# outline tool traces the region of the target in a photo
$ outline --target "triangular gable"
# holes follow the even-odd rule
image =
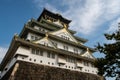
[[[44,38],[33,42],[37,44],[41,44],[47,46],[56,48],[52,43],[47,37]]]
[[[53,23],[62,27],[64,26],[60,23],[59,19],[58,21],[53,22]]]
[[[95,59],[95,58],[87,48],[87,50],[84,54],[80,55],[88,58]]]
[[[72,41],[76,43],[78,43],[78,42],[67,29],[63,28],[63,29],[57,31],[51,32],[50,33],[50,34],[61,37],[62,38]]]

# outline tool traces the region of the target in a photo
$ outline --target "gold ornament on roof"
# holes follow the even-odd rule
[[[65,24],[63,24],[64,28],[67,28],[67,25]]]

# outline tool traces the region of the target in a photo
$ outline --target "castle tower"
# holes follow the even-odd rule
[[[95,50],[89,47],[84,45],[85,42],[87,42],[87,40],[74,35],[77,32],[70,29],[69,28],[69,24],[71,21],[58,14],[51,12],[46,9],[45,8],[37,20],[33,19],[32,19],[24,25],[24,27],[19,35],[16,34],[13,38],[11,42],[10,46],[6,54],[1,63],[0,69],[1,71],[1,80],[8,80],[6,79],[13,80],[17,80],[15,76],[23,75],[25,76],[27,72],[25,73],[16,74],[17,70],[27,64],[35,65],[40,65],[44,67],[46,66],[49,67],[60,69],[62,69],[75,72],[81,72],[87,74],[92,74],[97,76],[97,72],[98,72],[96,67],[94,67],[95,58],[92,54],[96,51]],[[32,70],[34,71],[37,68],[31,67],[31,74],[29,77],[32,75]],[[25,79],[23,78],[19,80],[36,80],[31,78],[32,79],[26,78]],[[22,69],[19,71],[23,72],[21,71],[23,70],[24,73],[24,69]],[[46,79],[39,79],[41,80],[45,80]],[[46,80],[51,80],[52,79],[48,79]],[[26,63],[26,64],[22,64],[22,63]],[[35,71],[37,72],[39,69]],[[35,75],[34,72],[33,73],[33,75]],[[27,67],[29,68],[30,65]]]

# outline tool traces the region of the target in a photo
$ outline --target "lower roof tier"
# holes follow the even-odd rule
[[[36,44],[32,42],[27,41],[18,37],[19,36],[15,36],[13,39],[9,48],[1,64],[1,68],[0,69],[3,69],[4,67],[13,56],[16,51],[17,50],[19,46],[23,46],[31,48],[38,48],[44,50],[55,52],[55,53],[65,55],[74,57],[78,59],[86,60],[87,61],[93,62],[96,60],[85,57],[81,56],[82,55],[75,54],[72,52],[66,51],[61,49],[57,49],[47,46],[42,45],[40,44]]]

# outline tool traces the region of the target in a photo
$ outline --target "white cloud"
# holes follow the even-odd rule
[[[0,63],[1,61],[5,55],[8,49],[9,48],[1,47],[0,45]]]
[[[79,32],[81,32],[85,34],[88,34],[92,32],[93,30],[94,32],[95,26],[96,28],[99,23],[95,24],[101,15],[102,14],[101,9],[102,11],[101,7],[102,5],[100,1],[96,0],[91,0],[93,1],[87,0],[86,1],[85,3],[82,8],[82,6],[77,6],[77,8],[75,3],[72,8],[71,6],[69,10],[71,10],[64,15],[67,15],[65,16],[70,15],[70,17],[73,21],[74,22],[70,25],[74,27],[73,28]],[[79,3],[81,2],[76,2]]]
[[[69,18],[70,16],[73,21],[74,22],[70,25],[75,27],[72,27],[79,32],[83,33],[84,34],[89,34],[93,32],[99,27],[106,22],[112,20],[118,16],[119,16],[120,10],[119,3],[120,5],[120,0],[85,0],[84,3],[80,3],[83,1],[79,0],[81,1],[76,1],[72,0],[72,2],[74,2],[74,3],[70,3],[65,2],[67,0],[64,0],[64,4],[66,3],[69,7],[69,11],[68,9],[66,16],[69,15],[70,15]],[[81,6],[78,6],[79,5]]]
[[[105,22],[113,21],[118,17],[120,13],[120,9],[119,4],[120,4],[120,0],[69,0],[71,1],[65,0],[61,0],[61,3],[51,4],[53,3],[46,3],[46,2],[43,4],[44,1],[43,0],[41,4],[41,0],[34,0],[39,2],[36,3],[38,4],[48,8],[49,9],[53,11],[62,13],[64,16],[72,20],[72,23],[70,24],[71,28],[81,33],[86,34],[88,34],[95,33],[93,32],[101,26],[104,26],[101,24],[107,23]],[[62,11],[58,11],[58,7],[56,4],[57,4],[61,5],[59,7],[66,6],[67,8],[67,9]],[[57,6],[57,8],[55,7]]]

